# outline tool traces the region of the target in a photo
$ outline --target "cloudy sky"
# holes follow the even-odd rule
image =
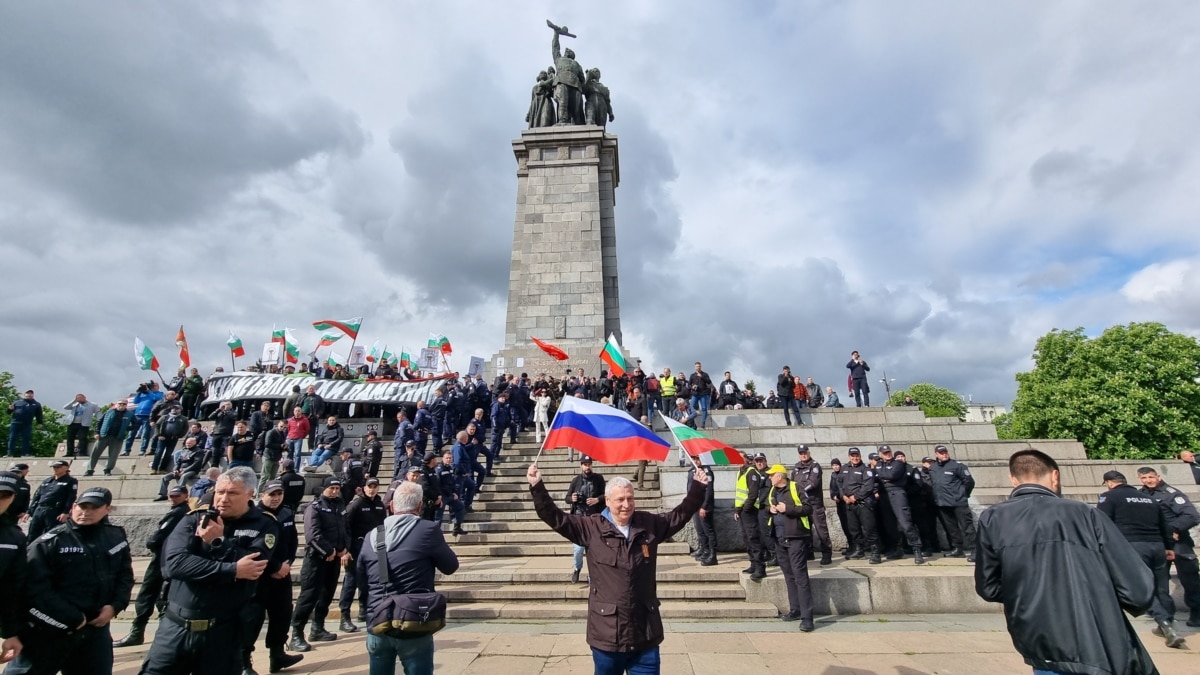
[[[0,297],[0,366],[48,404],[62,405],[78,390],[104,400],[129,391],[140,378],[130,346],[135,334],[151,345],[168,371],[176,361],[172,342],[179,323],[186,325],[194,362],[204,372],[229,362],[225,339],[232,328],[254,352],[274,325],[292,326],[307,350],[317,337],[309,322],[364,315],[363,339],[417,347],[434,331],[448,335],[463,366],[470,354],[488,357],[501,347],[516,186],[510,142],[521,133],[533,76],[551,62],[546,17],[571,27],[580,63],[601,68],[612,93],[622,159],[617,215],[625,346],[657,370],[702,360],[714,375],[729,367],[739,380],[772,378],[783,363],[824,383],[844,382],[847,353],[854,348],[899,385],[929,380],[981,400],[1009,402],[1037,337],[1056,327],[1098,331],[1121,322],[1155,320],[1200,336],[1200,241],[1196,195],[1200,180],[1200,7],[1184,0],[1154,4],[1071,1],[857,3],[820,0],[743,3],[691,0],[644,2],[78,2],[0,3],[0,271],[8,278]]]

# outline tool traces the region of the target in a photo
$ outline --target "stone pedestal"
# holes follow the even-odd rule
[[[491,359],[489,373],[545,372],[559,377],[567,369],[584,368],[588,375],[597,375],[601,367],[598,355],[610,332],[621,342],[614,208],[619,169],[617,138],[596,126],[562,126],[527,130],[512,144],[517,163],[517,192],[504,348]],[[570,354],[570,360],[560,362],[549,357],[530,341],[532,336],[555,345]]]

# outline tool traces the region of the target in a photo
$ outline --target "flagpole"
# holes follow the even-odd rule
[[[231,372],[236,372],[236,362],[235,360],[236,358],[232,349],[231,350]]]
[[[561,409],[561,402],[559,408],[555,410],[554,418],[552,419],[547,431],[547,435],[546,439],[539,448],[539,450],[533,461],[533,465],[536,466],[545,448],[546,442],[548,442],[549,430],[553,428],[554,423]]]
[[[356,344],[357,335],[361,332],[361,321],[353,337],[350,349],[347,355],[347,368],[350,359],[351,359],[353,354],[353,350]]]

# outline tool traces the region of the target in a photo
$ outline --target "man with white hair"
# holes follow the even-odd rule
[[[664,638],[656,586],[657,547],[684,527],[702,505],[709,480],[707,473],[698,472],[693,479],[686,497],[674,510],[663,514],[635,510],[634,485],[627,479],[619,476],[609,480],[605,490],[605,509],[598,515],[568,515],[558,508],[544,485],[537,464],[532,464],[526,472],[538,517],[568,540],[586,549],[590,584],[587,636],[597,673],[658,672],[661,666],[659,646]]]
[[[435,570],[449,576],[458,569],[459,561],[444,539],[440,524],[419,518],[424,500],[424,490],[415,482],[403,482],[396,487],[391,500],[392,513],[378,529],[372,531],[365,537],[357,564],[359,577],[368,580],[368,629],[385,620],[381,615],[386,598],[390,595],[434,591]],[[367,639],[370,672],[374,675],[393,675],[397,659],[408,674],[433,672],[434,646],[432,633],[404,639],[368,632]],[[384,538],[384,560],[380,560],[377,543],[381,531]],[[380,567],[386,564],[386,575]]]

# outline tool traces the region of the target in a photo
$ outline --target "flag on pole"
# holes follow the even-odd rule
[[[373,345],[370,351],[365,358],[368,363],[374,364],[380,355],[381,352],[380,347],[380,343],[377,339]]]
[[[410,355],[403,348],[400,354],[399,363],[399,368],[411,368],[412,364],[412,359]]]
[[[160,367],[158,360],[150,349],[140,338],[135,336],[134,347],[134,354],[140,368],[144,370],[158,371]]]
[[[325,334],[321,336],[316,348],[317,349],[332,345],[341,339],[342,335],[332,334]]]
[[[570,359],[568,355],[565,351],[558,347],[543,341],[535,337],[530,337],[533,343],[546,353],[555,359],[561,361]]]
[[[285,358],[285,363],[299,363],[299,351],[298,342],[295,337],[291,334],[290,329],[285,328],[283,332],[284,334]]]
[[[438,349],[442,354],[452,354],[452,348],[450,342],[446,336],[431,333],[428,343],[428,348]]]
[[[342,332],[353,339],[357,338],[363,318],[363,316],[344,320],[339,320],[327,319],[313,322],[313,326],[317,331],[337,330]]]
[[[176,338],[175,345],[179,348],[180,364],[180,369],[184,369],[190,366],[190,358],[185,334],[183,325],[181,324]]]
[[[689,456],[699,456],[703,465],[738,465],[746,463],[741,453],[735,449],[698,431],[676,421],[665,415],[659,413],[676,439]]]
[[[326,360],[326,366],[331,368],[345,365],[345,360],[341,357],[331,350]]]
[[[390,351],[388,345],[385,345],[381,358],[383,363],[394,365],[398,363],[399,359],[395,354]]]
[[[600,359],[609,366],[610,376],[617,377],[627,372],[627,366],[615,337],[615,333],[611,333],[607,340],[599,355]]]
[[[241,340],[230,330],[228,343],[227,344],[231,351],[233,357],[241,357],[245,356],[245,351]]]
[[[286,343],[286,339],[285,334],[286,329],[278,329],[273,327],[272,336],[270,342],[275,343]]]
[[[667,458],[671,445],[625,412],[607,405],[579,398],[569,397],[563,399],[546,436],[543,449],[571,447],[605,464],[613,464],[642,459],[662,461]]]

